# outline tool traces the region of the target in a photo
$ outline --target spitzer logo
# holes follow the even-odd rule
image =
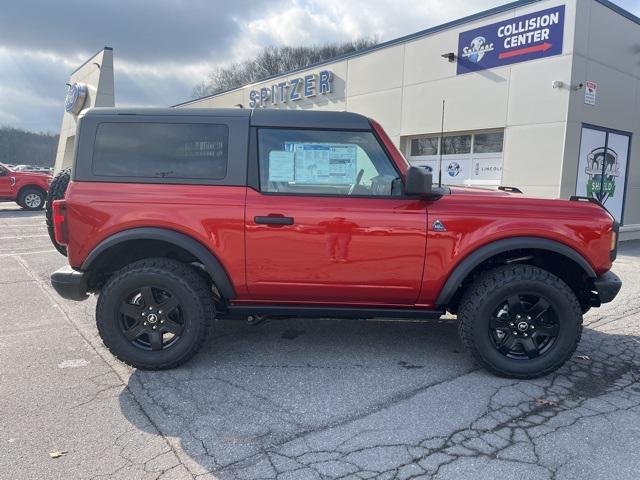
[[[478,36],[471,41],[469,46],[465,46],[463,49],[462,57],[467,58],[472,62],[476,63],[480,62],[486,53],[494,50],[494,43],[487,43],[486,39],[482,36]]]

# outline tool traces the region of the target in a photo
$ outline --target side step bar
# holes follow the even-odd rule
[[[273,316],[301,317],[310,318],[355,318],[360,319],[367,318],[396,318],[419,319],[439,319],[445,312],[441,310],[411,309],[385,308],[359,308],[292,306],[274,305],[229,305],[226,313],[222,313],[222,317]]]

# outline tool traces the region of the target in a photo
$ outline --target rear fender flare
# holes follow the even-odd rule
[[[445,307],[452,299],[462,283],[474,269],[486,260],[499,254],[514,250],[525,249],[533,249],[553,252],[563,255],[578,264],[590,278],[596,278],[597,276],[593,268],[585,258],[573,248],[559,242],[543,238],[533,237],[515,237],[492,242],[479,248],[467,256],[458,264],[450,275],[437,298],[436,305]]]
[[[143,228],[135,228],[119,232],[107,238],[98,244],[89,254],[81,266],[81,271],[90,271],[92,266],[102,254],[118,244],[133,240],[157,240],[172,244],[187,251],[201,262],[212,279],[216,287],[225,299],[229,300],[235,297],[235,290],[226,271],[216,256],[200,242],[189,236],[169,229],[161,228],[145,227]]]

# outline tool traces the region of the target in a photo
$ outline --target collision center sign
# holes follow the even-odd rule
[[[459,34],[458,51],[457,74],[461,74],[560,54],[562,54],[565,5],[562,5],[467,31]]]

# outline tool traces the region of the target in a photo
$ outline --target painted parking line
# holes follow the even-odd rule
[[[23,224],[15,223],[11,222],[13,223],[0,224],[0,226],[7,228],[14,228],[33,227],[39,227],[46,226],[46,222],[37,223]]]
[[[32,238],[47,237],[50,235],[46,234],[41,234],[37,235],[26,235],[10,236],[0,237],[0,240],[21,239]]]
[[[26,252],[4,253],[0,253],[0,258],[5,257],[11,257],[29,255],[48,253],[56,252],[58,250],[52,249],[47,249],[49,250],[43,250],[30,252]]]
[[[27,224],[23,225],[17,224],[8,224],[0,222],[0,231],[6,231],[10,229],[14,230],[23,228],[28,229],[39,229],[43,230],[47,228],[46,223],[38,224]]]

